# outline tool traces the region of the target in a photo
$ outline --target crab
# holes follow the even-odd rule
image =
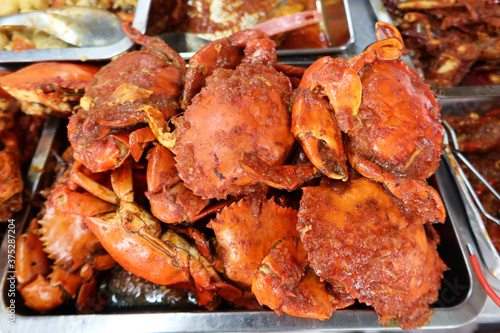
[[[22,177],[19,160],[20,160],[20,154],[18,145],[18,141],[14,134],[11,131],[5,130],[0,133],[0,142],[4,148],[0,152],[0,218],[0,222],[4,222],[12,218],[13,214],[21,209],[23,200],[22,195],[24,184]]]
[[[75,152],[75,158],[95,173],[113,169],[120,166],[130,154],[137,160],[141,157],[146,144],[156,140],[148,125],[149,119],[146,115],[149,109],[154,109],[160,121],[165,122],[179,111],[179,99],[186,69],[184,60],[174,51],[159,39],[142,35],[134,28],[127,24],[123,24],[124,31],[137,43],[146,46],[141,50],[125,53],[101,68],[94,78],[86,87],[84,96],[80,99],[80,108],[76,114],[71,117],[68,127],[68,138]]]
[[[427,205],[419,206],[408,205],[388,192],[382,185],[372,180],[361,177],[343,182],[334,181],[327,178],[318,187],[304,187],[299,209],[297,227],[311,266],[321,278],[335,285],[342,284],[347,293],[361,302],[373,307],[378,314],[380,323],[385,326],[394,318],[403,329],[410,329],[426,325],[432,317],[433,312],[429,305],[437,300],[443,272],[448,268],[439,257],[434,239],[426,237],[425,223],[444,223],[445,214],[437,209],[432,215],[421,214],[423,209],[431,209]]]
[[[300,143],[312,164],[323,174],[332,179],[348,180],[349,171],[347,163],[363,176],[384,183],[393,194],[409,203],[413,201],[423,201],[444,211],[444,207],[438,193],[424,181],[439,168],[439,157],[442,153],[442,140],[443,134],[438,105],[431,90],[417,75],[398,59],[404,49],[401,36],[396,28],[389,24],[378,21],[375,28],[378,41],[367,47],[363,53],[350,59],[324,57],[318,60],[307,69],[295,93],[292,108],[292,132]],[[245,170],[255,178],[265,182],[271,173],[276,176],[273,182],[279,184],[279,175],[283,174],[282,183],[286,189],[293,190],[315,175],[309,168],[306,174],[301,171],[299,175],[282,171],[286,166],[259,167],[265,162],[241,159]]]
[[[339,306],[334,306],[335,298],[333,294],[328,291],[326,282],[320,279],[308,265],[307,255],[299,238],[295,237],[285,237],[272,247],[255,272],[255,278],[252,284],[252,291],[261,305],[266,305],[280,315],[286,313],[295,316],[323,320],[331,318],[333,311],[339,308],[350,305],[353,301]]]
[[[144,193],[149,200],[151,207],[151,213],[161,221],[167,223],[178,223],[186,221],[195,222],[196,218],[207,205],[209,200],[200,197],[193,194],[191,190],[187,189],[179,177],[175,165],[174,155],[166,148],[160,145],[157,145],[149,150],[146,157],[148,161],[147,176],[148,192]]]
[[[16,265],[17,287],[27,306],[38,311],[45,312],[55,309],[71,299],[76,299],[76,307],[83,312],[90,312],[101,311],[103,304],[96,297],[97,276],[99,272],[110,269],[115,265],[115,261],[106,253],[98,240],[86,226],[83,217],[65,213],[52,203],[59,187],[64,187],[70,173],[67,172],[57,179],[52,190],[45,203],[45,207],[40,217],[32,220],[29,227],[17,240]]]
[[[66,117],[70,115],[74,107],[82,97],[85,86],[91,81],[99,69],[99,66],[88,64],[79,64],[59,62],[40,62],[25,67],[12,73],[0,77],[0,86],[7,92],[14,97],[20,102],[22,111],[27,114],[47,116],[53,114]]]
[[[84,192],[73,190],[61,192],[54,202],[66,212],[85,217],[85,223],[110,255],[126,270],[153,283],[192,290],[196,292],[198,304],[210,309],[216,308],[222,298],[246,307],[248,295],[245,291],[223,280],[197,247],[172,228],[163,229],[160,221],[134,201],[133,170],[130,160],[112,171],[99,175],[92,173],[88,176],[83,172],[74,169],[70,182],[79,186]],[[112,190],[106,186],[108,181],[102,179],[98,182],[100,176],[108,177]]]
[[[258,193],[246,196],[223,209],[206,226],[213,229],[217,240],[216,249],[216,258],[222,268],[224,275],[244,290],[251,291],[255,271],[273,245],[285,237],[290,236],[298,236],[296,229],[296,209],[282,207],[275,203],[273,198],[267,199],[263,194]]]
[[[288,77],[275,69],[276,65],[275,43],[266,37],[263,32],[256,30],[245,30],[236,33],[229,37],[209,43],[191,58],[186,76],[182,104],[186,111],[182,115],[172,118],[171,122],[176,128],[172,133],[164,125],[152,129],[161,144],[170,149],[175,155],[176,167],[186,187],[202,198],[226,199],[230,196],[236,197],[261,191],[263,186],[247,174],[238,163],[242,153],[256,154],[271,165],[279,165],[285,161],[295,141],[290,131],[290,115],[288,110],[293,88]]]
[[[379,21],[376,25],[377,42],[371,45],[361,54],[347,61],[342,58],[323,57],[308,68],[298,89],[293,108],[293,116],[297,120],[292,129],[298,139],[313,153],[308,155],[313,163],[329,177],[346,179],[347,169],[342,158],[333,158],[338,163],[328,167],[330,161],[322,157],[317,147],[324,145],[334,154],[338,152],[341,157],[342,142],[336,130],[326,127],[323,123],[309,122],[310,129],[307,133],[299,121],[306,117],[307,109],[303,101],[310,97],[310,91],[316,92],[316,99],[327,97],[333,108],[333,113],[323,109],[324,115],[331,123],[336,123],[340,131],[346,134],[345,149],[351,166],[366,177],[376,179],[383,178],[387,172],[402,177],[426,179],[436,171],[439,165],[443,133],[440,120],[439,107],[433,93],[418,75],[398,59],[404,48],[400,34],[394,26]]]

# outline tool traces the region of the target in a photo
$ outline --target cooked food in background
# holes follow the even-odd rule
[[[14,125],[15,114],[18,110],[17,101],[4,90],[0,88],[0,181],[0,222],[5,222],[11,218],[15,212],[21,210],[22,206],[22,200],[23,182],[19,158],[21,153],[18,144],[17,137],[13,134],[11,130]],[[2,72],[0,75],[4,75],[8,72]]]
[[[3,0],[0,9],[0,16],[12,15],[21,12],[25,12],[39,10],[45,10],[50,8],[66,6],[85,6],[106,9],[115,13],[126,22],[132,22],[135,9],[137,5],[137,0]],[[10,27],[2,26],[0,29],[0,50],[17,51],[32,49],[47,49],[71,47],[71,45],[35,28],[11,26]]]
[[[244,30],[208,44],[191,58],[186,73],[183,60],[159,39],[144,36],[129,26],[125,31],[144,49],[124,54],[102,67],[85,87],[85,92],[67,125],[74,161],[68,171],[56,181],[39,219],[34,220],[24,235],[40,240],[34,256],[44,263],[28,269],[28,277],[19,274],[19,288],[29,306],[47,312],[61,304],[73,304],[83,311],[98,310],[102,303],[89,301],[95,293],[94,282],[104,277],[96,272],[111,267],[112,261],[104,261],[108,266],[96,266],[95,259],[111,257],[127,272],[157,285],[186,290],[186,295],[194,296],[197,305],[213,311],[223,304],[257,310],[265,305],[277,312],[328,320],[334,311],[358,301],[374,307],[383,326],[393,319],[405,330],[426,325],[432,317],[431,304],[436,301],[445,264],[440,260],[434,239],[427,237],[424,224],[444,222],[445,212],[439,195],[426,181],[437,169],[441,146],[439,111],[429,87],[398,60],[404,48],[396,28],[379,22],[376,27],[378,41],[351,60],[324,58],[306,70],[277,64],[274,41],[258,30]],[[93,234],[94,250],[76,265],[67,265],[58,255],[71,247],[80,254],[80,241],[60,240],[48,236],[51,230],[61,230],[51,218],[55,211],[65,216],[68,223]],[[40,295],[32,295],[30,285],[40,283],[47,291],[61,290],[57,273],[75,277],[69,293],[55,294],[55,303],[43,302],[39,309]],[[385,80],[370,79],[381,61],[391,68]],[[364,134],[370,127],[377,138],[386,139],[382,148]],[[428,139],[408,117],[417,119],[430,130]],[[394,95],[384,96],[386,80],[398,88]],[[383,109],[387,117],[375,122],[371,110]],[[410,148],[390,149],[400,145],[399,133],[404,133]],[[341,246],[360,238],[364,240],[351,246]],[[398,134],[386,137],[387,127]],[[391,105],[387,111],[378,103]],[[373,93],[362,97],[364,89]],[[315,111],[307,114],[308,105]],[[373,157],[382,151],[383,158]]]
[[[447,115],[444,117],[456,131],[459,144],[459,149],[469,161],[486,179],[493,188],[500,193],[500,110],[493,110],[482,115],[472,112],[467,117],[462,117]],[[474,174],[470,170],[467,166],[462,165],[463,170],[478,196],[486,211],[495,218],[500,219],[500,202]],[[500,255],[500,226],[492,221],[483,216],[483,220],[490,239]]]
[[[227,37],[238,31],[248,29],[264,21],[304,11],[316,9],[316,1],[308,0],[276,0],[262,1],[208,0],[189,0],[181,2],[177,1],[177,8],[173,13],[173,21],[179,23],[166,27],[166,31],[180,31],[193,33],[211,40]],[[277,49],[292,49],[325,48],[332,46],[327,35],[320,25],[315,25],[272,37],[277,43]],[[159,33],[157,28],[155,32]]]
[[[499,54],[500,44],[499,34],[500,4],[486,0],[442,1],[422,1],[384,0],[384,4],[404,38],[415,66],[421,69],[427,82],[436,86],[447,87],[477,85],[500,84]]]

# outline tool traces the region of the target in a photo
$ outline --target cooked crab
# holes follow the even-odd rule
[[[422,326],[428,323],[432,317],[433,312],[429,305],[437,300],[443,273],[447,268],[437,253],[435,240],[427,238],[424,223],[444,223],[444,214],[438,210],[429,215],[421,215],[422,207],[408,205],[393,196],[381,185],[362,177],[344,182],[326,182],[321,186],[304,188],[298,215],[298,229],[311,266],[320,277],[335,285],[341,283],[347,292],[360,301],[373,307],[378,314],[380,323],[385,326],[394,318],[403,329],[410,329]],[[424,205],[423,209],[432,209]]]
[[[34,115],[46,115],[55,113],[59,115],[66,116],[70,115],[74,107],[82,97],[84,88],[93,78],[96,73],[99,69],[97,65],[68,63],[58,62],[40,62],[25,67],[13,73],[0,77],[0,86],[15,98],[20,101],[23,112]]]
[[[262,190],[262,185],[247,175],[239,165],[239,159],[243,153],[255,154],[268,163],[274,165],[280,165],[288,155],[295,140],[290,132],[290,115],[288,109],[292,91],[292,86],[288,77],[275,69],[277,59],[274,51],[275,43],[267,38],[264,33],[256,30],[244,30],[224,39],[209,43],[191,58],[183,95],[183,102],[187,110],[181,115],[172,119],[175,129],[171,134],[164,128],[152,128],[160,142],[174,153],[179,174],[186,187],[190,188],[195,194],[205,198],[225,199],[229,196],[240,196]]]
[[[80,102],[81,110],[70,118],[68,129],[68,138],[75,152],[75,158],[95,173],[112,169],[121,165],[131,153],[137,161],[140,157],[145,146],[140,143],[154,141],[155,137],[148,127],[149,118],[145,115],[149,109],[154,109],[161,122],[165,122],[179,110],[179,99],[186,69],[184,60],[174,51],[159,39],[142,35],[129,25],[124,24],[124,30],[133,40],[146,47],[140,50],[126,53],[113,60],[99,71],[85,89],[85,93]]]
[[[38,311],[49,311],[60,306],[70,299],[76,298],[76,306],[81,311],[100,311],[104,304],[95,299],[98,272],[112,268],[116,263],[104,250],[99,241],[85,224],[83,217],[65,213],[52,203],[58,189],[66,183],[69,176],[68,171],[57,179],[50,194],[45,203],[45,207],[40,218],[32,221],[29,228],[17,239],[16,268],[17,287],[27,306]]]

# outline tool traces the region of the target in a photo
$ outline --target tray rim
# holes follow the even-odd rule
[[[500,290],[500,257],[489,237],[479,211],[473,203],[463,179],[465,175],[456,158],[451,153],[447,152],[445,157],[456,172],[454,174],[455,180],[459,186],[459,194],[464,202],[464,206],[474,235],[482,235],[482,237],[475,236],[476,242],[483,269],[488,281],[493,288]]]
[[[345,309],[335,312],[330,320],[321,321],[312,319],[294,317],[287,315],[279,316],[272,311],[231,311],[165,312],[138,313],[116,314],[37,315],[29,316],[16,314],[16,326],[11,326],[8,322],[9,312],[4,295],[8,276],[7,259],[8,237],[4,237],[0,249],[0,289],[2,293],[0,300],[0,328],[14,328],[21,332],[44,332],[46,327],[53,327],[54,331],[108,331],[112,329],[135,332],[151,332],[155,331],[172,332],[183,331],[188,332],[217,331],[221,332],[242,331],[262,332],[267,331],[324,331],[347,330],[400,330],[400,327],[381,327],[374,310]],[[448,215],[452,228],[459,243],[459,249],[465,263],[471,285],[466,297],[460,304],[447,308],[436,308],[431,322],[421,329],[453,328],[465,325],[475,320],[486,306],[487,296],[472,271],[466,255],[466,246],[472,239],[466,229],[467,225],[465,218],[457,213],[457,209],[450,209]],[[454,207],[458,204],[453,196],[455,192],[446,185],[452,178],[451,172],[446,163],[442,163],[436,173],[437,184],[446,207]],[[40,142],[52,142],[56,134],[57,121],[51,120],[46,124]],[[31,176],[30,185],[36,188],[38,173],[34,172]],[[26,218],[16,229],[16,240],[26,222]],[[42,152],[47,154],[48,149],[39,145],[36,154]],[[43,166],[39,161],[34,170],[43,170]]]
[[[17,52],[13,51],[0,51],[0,63],[24,63],[46,61],[87,61],[108,60],[132,48],[135,44],[129,37],[125,37],[114,44],[98,47],[76,47],[57,49],[38,49],[21,51]],[[147,24],[151,0],[138,0],[132,25],[143,33],[145,32]]]
[[[344,11],[347,21],[347,26],[349,33],[350,37],[348,41],[341,45],[333,47],[327,48],[303,49],[299,49],[277,50],[275,52],[278,57],[285,56],[298,56],[311,55],[330,54],[334,54],[342,52],[349,48],[355,42],[355,38],[351,15],[350,12],[348,0],[342,0]],[[196,52],[179,52],[180,56],[185,60],[189,60]],[[316,0],[316,7],[320,6],[323,0]]]

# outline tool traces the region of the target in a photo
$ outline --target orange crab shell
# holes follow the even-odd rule
[[[126,25],[125,32],[138,43],[145,46],[143,49],[122,54],[103,67],[95,76],[94,80],[86,87],[84,96],[80,105],[90,113],[86,122],[90,122],[90,130],[84,123],[82,132],[90,139],[99,139],[92,130],[97,125],[109,127],[124,127],[147,122],[142,105],[147,105],[160,111],[167,120],[178,112],[180,105],[179,98],[186,70],[185,61],[172,49],[160,39],[142,35]]]
[[[446,266],[439,257],[434,240],[427,238],[423,223],[428,222],[438,222],[424,220],[385,190],[383,186],[365,178],[360,178],[344,183],[334,183],[330,186],[307,187],[303,189],[299,212],[298,229],[312,267],[320,277],[333,284],[342,283],[348,293],[362,302],[373,307],[378,314],[381,324],[387,324],[392,319],[396,319],[403,329],[412,329],[426,324],[432,317],[433,312],[429,305],[437,300],[442,277]]]
[[[173,121],[178,126],[174,132],[177,140],[172,150],[176,155],[177,169],[186,186],[196,194],[205,198],[225,199],[229,195],[239,196],[261,190],[261,185],[247,174],[238,163],[242,153],[254,153],[271,165],[281,164],[287,156],[294,142],[294,138],[290,131],[290,119],[288,105],[292,90],[288,78],[271,67],[260,65],[241,65],[235,70],[218,69],[207,81],[207,86],[197,95],[182,117]]]
[[[73,106],[72,102],[78,101],[83,94],[83,90],[99,70],[98,66],[87,64],[79,64],[56,62],[42,62],[28,66],[10,74],[0,77],[0,86],[11,95],[20,101],[29,103],[36,102],[48,107],[55,111],[67,114],[71,113]]]
[[[260,304],[268,306],[279,314],[286,313],[296,316],[324,320],[331,318],[334,308],[332,302],[333,296],[327,290],[325,284],[308,266],[307,255],[299,239],[294,237],[286,237],[272,247],[255,273],[255,279],[252,285],[252,290]]]
[[[360,108],[357,114],[360,123],[347,133],[349,137],[346,144],[349,158],[355,168],[360,157],[376,164],[381,167],[384,172],[390,172],[399,176],[421,179],[427,179],[439,168],[439,157],[442,153],[442,146],[443,130],[440,119],[440,108],[437,104],[434,94],[418,75],[400,60],[384,62],[376,61],[365,69],[360,76],[363,87],[363,94]]]
[[[255,271],[271,247],[278,241],[287,236],[298,236],[296,228],[297,212],[291,208],[284,208],[278,205],[272,199],[267,199],[261,195],[250,195],[240,200],[223,209],[208,225],[215,232],[217,239],[217,257],[223,264],[228,278],[245,289],[250,290],[254,277]]]

